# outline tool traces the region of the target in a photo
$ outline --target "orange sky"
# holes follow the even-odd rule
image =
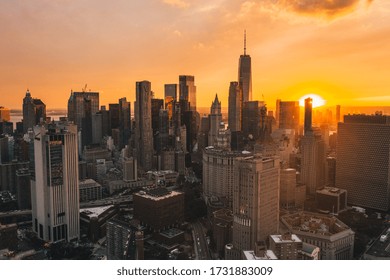
[[[390,105],[390,1],[344,0],[315,1],[309,0],[273,0],[251,1],[227,0],[146,0],[140,1],[118,0],[114,1],[98,0],[40,0],[30,1],[15,0],[0,2],[0,106],[20,109],[27,87],[35,98],[41,98],[49,108],[66,108],[71,89],[80,90],[88,83],[88,89],[101,92],[101,105],[115,102],[124,95],[133,103],[136,80],[150,80],[157,97],[162,97],[164,83],[178,83],[178,75],[195,75],[198,107],[209,107],[216,92],[226,108],[229,82],[237,80],[238,57],[243,51],[243,30],[247,29],[247,53],[252,56],[253,99],[262,99],[262,94],[270,107],[274,106],[276,98],[284,100],[296,100],[308,93],[315,93],[327,100],[327,104],[358,105]]]

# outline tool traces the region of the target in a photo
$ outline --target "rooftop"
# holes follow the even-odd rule
[[[282,217],[282,222],[287,226],[289,230],[299,234],[299,232],[305,233],[309,233],[322,236],[331,236],[344,231],[351,230],[349,227],[335,217],[333,216],[314,213],[308,212],[299,212],[293,214],[287,215]]]
[[[266,250],[264,256],[260,257],[256,256],[254,252],[255,251],[243,251],[244,255],[246,260],[275,260],[279,259],[277,257],[272,250]]]
[[[328,195],[337,196],[342,193],[346,193],[346,191],[347,190],[338,188],[332,187],[325,187],[316,191],[319,194],[324,194]]]
[[[109,209],[115,207],[112,205],[107,205],[109,206],[105,206],[89,208],[80,209],[80,213],[82,213],[86,215],[90,218],[94,217],[98,217],[102,214]]]
[[[270,238],[276,243],[285,243],[298,242],[302,242],[300,238],[297,235],[293,234],[288,234],[284,235],[270,235]]]
[[[155,188],[145,191],[141,191],[135,194],[136,196],[140,196],[151,200],[157,201],[165,199],[170,197],[174,197],[182,194],[181,192],[171,191],[165,188]]]

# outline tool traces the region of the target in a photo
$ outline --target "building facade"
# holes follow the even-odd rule
[[[275,157],[266,158],[258,156],[249,156],[251,157],[241,158],[236,160],[234,168],[233,209],[233,247],[241,253],[244,250],[254,250],[255,242],[265,241],[269,235],[278,233],[279,227],[279,197],[280,173],[279,160]]]
[[[34,153],[35,173],[31,182],[32,204],[32,218],[33,230],[37,234],[38,238],[49,242],[70,241],[79,238],[80,227],[79,206],[79,193],[77,139],[77,126],[70,124],[66,124],[62,125],[58,124],[47,128],[43,126],[34,126],[34,132],[35,136],[34,141]]]

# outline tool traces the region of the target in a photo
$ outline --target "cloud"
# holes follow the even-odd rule
[[[173,32],[176,36],[181,37],[182,35],[182,33],[178,30],[176,30]]]
[[[371,4],[374,0],[270,0],[275,4],[280,6],[286,9],[300,14],[312,16],[324,16],[328,18],[334,18],[355,11],[359,4],[366,3],[367,5]]]
[[[189,3],[183,0],[163,0],[163,4],[164,2],[165,4],[179,8],[187,8],[189,5]]]

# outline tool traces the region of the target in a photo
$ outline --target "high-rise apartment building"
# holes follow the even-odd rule
[[[233,247],[241,253],[244,250],[254,250],[256,242],[265,241],[269,235],[278,233],[279,227],[279,197],[280,175],[279,159],[275,157],[266,158],[258,155],[237,159],[235,163],[234,170],[233,205]]]
[[[242,90],[238,82],[231,82],[230,85],[229,89],[228,106],[228,126],[231,132],[241,131],[242,125],[241,127],[242,117],[242,108],[243,104],[242,97]]]
[[[28,89],[25,96],[23,100],[23,131],[26,132],[30,128],[32,129],[35,125],[46,121],[46,106],[40,99],[32,98],[30,93]]]
[[[250,55],[246,54],[246,32],[244,35],[244,54],[240,55],[238,71],[238,80],[239,84],[242,89],[243,98],[243,102],[252,101],[252,82],[251,63],[251,59]]]
[[[180,75],[179,78],[179,99],[182,100],[189,102],[189,110],[196,112],[196,87],[194,83],[194,76],[184,75]]]
[[[148,171],[152,169],[153,163],[153,132],[152,128],[151,105],[152,94],[151,87],[151,83],[148,81],[141,81],[136,83],[136,100],[134,105],[135,109],[135,143],[137,154],[137,161],[139,165],[144,171]]]
[[[80,219],[79,214],[79,190],[77,134],[77,127],[72,124],[57,124],[46,127],[40,126],[34,126],[34,155],[35,173],[32,177],[31,184],[32,208],[32,227],[38,238],[49,242],[70,241],[79,238],[80,227],[79,223]]]
[[[389,158],[390,136],[390,116],[380,115],[344,115],[344,122],[338,122],[337,154],[336,175],[336,187],[347,190],[348,196],[348,203],[351,204],[386,211],[390,208],[390,162]]]

